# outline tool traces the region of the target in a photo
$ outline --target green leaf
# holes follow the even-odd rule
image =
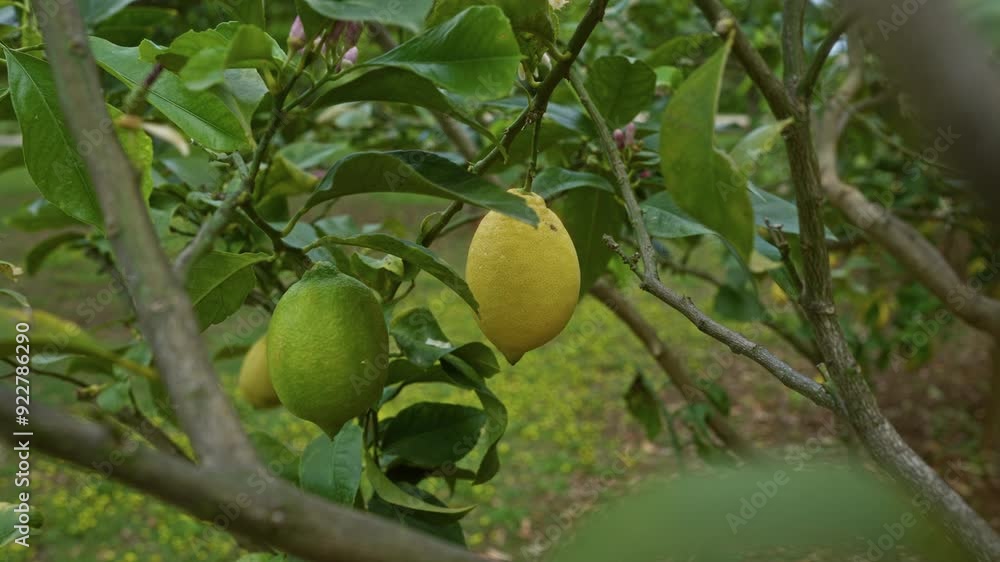
[[[67,214],[100,229],[103,223],[100,207],[84,163],[77,150],[77,145],[66,126],[59,102],[54,79],[47,63],[29,55],[3,49],[6,57],[11,97],[22,135],[26,167],[43,196]],[[93,143],[100,142],[105,131],[92,131]]]
[[[455,355],[449,355],[442,358],[441,364],[445,371],[456,385],[471,389],[475,392],[487,416],[487,420],[483,429],[482,439],[487,445],[487,450],[476,473],[475,484],[485,483],[493,478],[499,470],[500,464],[498,449],[499,442],[505,433],[508,422],[508,412],[502,401],[486,386],[485,382],[473,367]]]
[[[383,0],[304,0],[317,13],[334,20],[376,22],[384,24],[403,27],[411,31],[418,31],[431,5],[432,0],[407,0],[387,3]]]
[[[404,459],[408,464],[430,469],[457,462],[468,454],[475,446],[486,419],[486,414],[478,408],[443,403],[421,402],[404,409],[397,414],[382,437],[382,450],[384,455],[391,455]]]
[[[615,194],[615,189],[607,179],[602,176],[587,172],[576,171],[555,167],[547,167],[537,175],[532,184],[532,191],[547,200],[552,199],[561,194],[568,191],[583,188],[589,188],[601,190],[611,194]]]
[[[246,299],[256,282],[251,265],[272,259],[269,255],[260,253],[237,254],[219,251],[211,251],[194,262],[187,279],[186,286],[202,329],[223,321],[237,311]]]
[[[408,69],[433,81],[453,94],[469,96],[479,99],[494,99],[507,94],[512,86],[522,55],[509,21],[500,9],[492,6],[470,7],[450,20],[425,32],[356,68],[368,66],[391,66]]]
[[[265,0],[241,0],[236,2],[220,2],[218,6],[226,12],[229,19],[254,25],[263,29],[267,26],[266,16],[267,9]]]
[[[425,368],[407,359],[397,359],[390,362],[388,369],[387,386],[405,382],[407,384],[430,383],[440,383],[453,385],[462,388],[466,388],[465,386],[455,381],[439,366],[435,365]]]
[[[24,342],[18,342],[17,326],[25,322],[30,328],[28,335],[33,355],[46,354],[72,353],[107,359],[116,359],[116,355],[105,347],[76,324],[41,310],[0,308],[0,357],[15,355],[16,347]]]
[[[0,549],[12,543],[23,535],[13,527],[21,525],[20,517],[24,512],[20,502],[16,503],[12,503],[0,502],[0,545]],[[28,505],[28,532],[29,536],[36,534],[35,530],[41,528],[44,523],[44,517],[42,517],[37,507],[33,505]],[[28,544],[36,547],[29,538]]]
[[[342,159],[329,170],[305,205],[305,210],[331,199],[354,194],[384,192],[422,194],[459,201],[503,213],[533,225],[537,225],[537,217],[524,200],[469,172],[463,167],[432,153],[420,151],[393,151],[389,152],[359,152]]]
[[[586,82],[587,88],[600,112],[612,127],[620,127],[628,123],[640,112],[652,103],[655,91],[656,75],[648,65],[639,60],[631,61],[623,56],[605,56],[593,62],[588,71]]]
[[[614,255],[602,238],[606,234],[617,237],[618,232],[626,223],[626,217],[614,194],[595,189],[582,189],[572,191],[553,204],[553,209],[561,219],[575,246],[580,266],[581,280],[580,293],[581,297],[587,293],[592,285],[607,269],[608,264]]]
[[[368,511],[378,515],[395,521],[406,527],[418,530],[464,547],[466,546],[461,525],[458,521],[446,522],[436,521],[434,517],[428,517],[420,512],[389,503],[374,493],[368,504]],[[405,482],[398,484],[401,490],[429,504],[442,507],[447,505],[431,494],[411,484]]]
[[[214,92],[193,92],[186,88],[179,78],[169,73],[163,73],[150,91],[147,101],[190,137],[211,150],[228,152],[245,149],[252,144],[240,118],[223,97]],[[138,48],[120,47],[100,38],[92,37],[90,43],[98,63],[103,69],[130,88],[134,88],[146,78],[152,69],[152,64],[139,60]]]
[[[655,439],[663,430],[663,421],[661,415],[661,403],[646,380],[642,373],[637,373],[624,397],[628,411],[642,425],[649,440]]]
[[[645,223],[650,234],[653,238],[668,239],[666,240],[685,238],[692,236],[708,234],[722,238],[716,232],[689,216],[677,206],[670,194],[665,191],[654,195],[643,202],[641,206]]]
[[[445,262],[429,249],[421,245],[386,234],[369,234],[343,238],[331,236],[324,236],[316,242],[321,245],[347,245],[363,247],[372,249],[396,256],[426,272],[439,280],[461,297],[473,310],[478,310],[478,304],[464,279]]]
[[[312,441],[303,453],[299,469],[299,480],[303,489],[344,505],[352,505],[360,485],[362,470],[362,448],[363,430],[356,424],[348,422],[333,439],[323,433]]]
[[[54,236],[43,241],[30,250],[25,259],[25,268],[28,274],[33,276],[37,274],[46,258],[53,252],[63,245],[83,239],[84,235],[78,232],[66,232]]]
[[[679,207],[696,219],[730,241],[744,259],[748,260],[753,244],[753,212],[745,178],[734,169],[731,160],[714,147],[714,129],[716,108],[721,88],[722,77],[731,42],[727,43],[684,82],[670,101],[663,115],[660,138],[661,167],[665,184]]]
[[[922,560],[970,560],[956,545],[945,538],[944,529],[912,502],[903,491],[872,474],[833,464],[805,465],[809,454],[802,451],[786,455],[784,463],[754,464],[742,468],[692,472],[675,479],[651,479],[620,500],[577,523],[574,541],[564,541],[551,559],[555,562],[601,562],[626,559],[632,562],[651,562],[663,560],[696,560],[713,561],[745,559],[747,553],[783,552],[765,559],[802,559],[818,549],[828,552],[831,560],[849,560],[871,546],[880,558],[886,552],[873,544],[881,537],[898,532],[892,544]],[[612,477],[629,478],[628,466],[617,466]],[[663,529],[678,529],[664,541]],[[829,522],[818,526],[816,521]]]
[[[450,354],[459,359],[460,359],[474,369],[476,373],[483,377],[490,377],[500,372],[500,367],[495,354],[490,347],[480,342],[471,342],[454,349]]]
[[[153,189],[152,167],[154,155],[153,142],[150,136],[143,130],[116,125],[116,135],[123,150],[134,168],[140,172],[140,189],[144,201],[147,201]],[[125,114],[113,106],[108,106],[108,110],[112,119],[117,119]]]
[[[645,61],[649,66],[654,68],[662,66],[676,66],[685,61],[693,61],[698,59],[705,48],[718,42],[716,34],[709,32],[679,36],[666,41],[646,56]]]
[[[281,154],[277,154],[272,160],[266,174],[258,174],[258,185],[254,192],[254,196],[259,201],[272,197],[281,197],[293,195],[298,195],[311,192],[319,182],[318,178],[298,167]]]
[[[9,224],[14,227],[24,231],[31,232],[76,226],[82,226],[82,223],[66,214],[57,207],[45,199],[38,199],[20,209],[8,218]]]
[[[766,316],[766,311],[762,306],[756,294],[745,290],[727,285],[719,286],[713,302],[713,310],[720,316],[730,320],[745,322],[759,321]]]
[[[109,18],[122,10],[136,0],[79,0],[80,11],[83,16],[86,23],[91,26]]]
[[[259,27],[227,21],[212,30],[186,32],[178,37],[166,48],[160,47],[147,40],[140,46],[140,56],[147,62],[159,62],[166,68],[178,74],[188,88],[195,91],[201,91],[224,82],[226,69],[279,69],[285,59],[285,53],[274,39]]]
[[[773,225],[781,225],[783,233],[797,235],[801,234],[797,208],[795,204],[766,191],[758,190],[751,196],[756,224],[761,227],[766,227],[767,220]],[[836,237],[830,230],[826,229],[826,240],[837,241]]]
[[[700,235],[711,235],[718,238],[729,251],[735,260],[741,271],[746,282],[751,282],[753,275],[748,264],[739,251],[728,239],[692,218],[679,208],[667,192],[660,192],[644,201],[641,206],[645,223],[651,237],[663,239],[677,239]]]
[[[749,178],[758,166],[760,158],[772,150],[781,138],[782,131],[794,121],[791,117],[782,121],[762,126],[752,131],[740,140],[730,151],[729,155],[738,171]]]
[[[7,289],[0,289],[0,294],[5,295],[11,298],[17,302],[21,307],[26,308],[30,308],[30,303],[27,298],[23,294],[13,290]]]
[[[491,140],[496,140],[492,132],[481,124],[439,90],[432,81],[404,68],[384,67],[365,72],[348,81],[335,83],[334,87],[323,93],[313,104],[320,106],[327,106],[356,101],[374,101],[402,103],[423,107],[446,114],[470,126]]]
[[[95,35],[117,44],[126,45],[135,45],[140,43],[144,38],[153,36],[162,30],[163,21],[168,21],[178,16],[178,10],[169,8],[152,6],[132,6],[113,15],[99,24],[94,31]]]
[[[427,18],[427,26],[436,26],[457,15],[463,10],[474,5],[492,5],[500,7],[508,18],[521,46],[522,52],[528,56],[537,56],[546,51],[547,46],[555,42],[557,34],[557,22],[552,13],[548,0],[435,0],[433,8]]]
[[[299,456],[269,434],[257,431],[249,432],[248,436],[263,464],[268,470],[297,485],[299,481],[299,468],[300,460]]]
[[[426,308],[414,308],[396,317],[391,325],[390,332],[400,349],[408,359],[418,366],[426,368],[431,366],[441,358],[456,349],[444,334],[431,311]]]
[[[131,403],[130,387],[131,385],[129,379],[112,384],[99,393],[96,399],[96,403],[103,411],[113,414],[118,413]]]
[[[403,490],[386,476],[366,451],[365,456],[365,475],[376,493],[386,502],[420,512],[426,512],[440,515],[450,520],[457,520],[476,507],[475,505],[455,508],[444,507],[432,504],[411,495]]]

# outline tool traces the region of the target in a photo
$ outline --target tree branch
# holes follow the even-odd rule
[[[174,455],[162,453],[135,442],[123,440],[108,427],[37,404],[31,420],[32,445],[40,451],[91,470],[98,466],[112,478],[178,507],[213,525],[204,527],[208,534],[222,526],[226,532],[249,536],[297,556],[316,562],[482,562],[481,558],[463,549],[394,524],[380,517],[330,503],[301,491],[277,476],[276,471],[235,466],[195,466]],[[11,442],[16,427],[13,416],[4,416],[1,422],[4,441]],[[0,399],[13,404],[14,391],[6,384],[0,387]]]
[[[750,77],[758,86],[775,115],[780,120],[793,115],[796,105],[794,99],[788,95],[781,82],[771,70],[767,63],[754,48],[739,26],[731,13],[717,0],[694,0],[696,4],[718,33],[725,35],[732,31],[734,35],[733,52],[740,61]]]
[[[559,83],[568,76],[572,66],[595,28],[603,19],[608,0],[591,0],[589,7],[570,40],[565,54],[559,58],[551,71],[536,91],[528,106],[504,132],[499,142],[479,161],[469,168],[472,173],[482,175],[499,158],[507,153],[510,146],[526,125],[542,118],[547,109],[549,101]],[[431,228],[421,236],[418,243],[427,247],[433,242],[450,221],[463,207],[462,203],[456,201],[447,208]]]
[[[836,20],[818,49],[803,79],[799,85],[799,95],[806,100],[811,98],[823,68],[833,48],[850,26],[857,21],[858,15],[856,10],[845,14]]]
[[[1000,302],[967,287],[939,250],[911,225],[897,217],[891,209],[867,199],[857,187],[842,180],[838,171],[838,144],[852,112],[851,101],[863,85],[863,72],[861,54],[852,55],[847,75],[831,99],[818,125],[817,146],[823,188],[829,201],[840,210],[851,223],[884,248],[941,301],[947,309],[968,324],[996,338],[1000,337]],[[860,48],[860,43],[852,42],[851,49]]]
[[[697,386],[682,363],[659,337],[655,329],[622,293],[604,280],[599,280],[590,288],[590,293],[625,323],[651,354],[675,387],[689,404],[704,403],[709,404],[708,424],[716,435],[733,451],[745,459],[753,459],[756,455],[751,444],[729,424],[726,418],[707,397],[702,389]]]
[[[210,250],[214,244],[215,239],[230,222],[236,209],[241,206],[253,206],[253,194],[257,179],[272,141],[286,120],[285,103],[299,77],[303,74],[313,56],[316,42],[309,42],[296,70],[287,83],[274,97],[271,117],[254,150],[252,160],[239,186],[227,194],[222,204],[201,227],[195,237],[175,260],[174,269],[179,278],[185,279],[193,263]],[[275,244],[275,252],[279,251],[279,246]],[[313,89],[318,88],[318,80]]]
[[[659,277],[657,256],[647,229],[644,223],[640,206],[632,189],[627,170],[606,122],[589,95],[579,73],[573,70],[569,79],[582,104],[594,123],[602,149],[611,163],[619,195],[623,198],[639,249],[643,265],[642,273],[634,266],[634,270],[641,280],[640,287],[681,313],[702,331],[728,346],[733,352],[750,358],[770,372],[784,384],[822,407],[836,411],[841,410],[837,400],[825,387],[804,374],[798,372],[762,346],[715,321],[698,309],[690,298],[684,297],[665,286]],[[613,250],[620,251],[618,245],[606,237]],[[622,256],[628,264],[632,262],[627,257]]]
[[[181,422],[202,462],[211,466],[253,466],[256,462],[256,455],[232,407],[219,386],[199,332],[188,295],[173,273],[156,236],[138,186],[138,176],[118,142],[105,105],[98,72],[88,45],[87,34],[76,3],[67,3],[40,20],[61,103],[68,127],[77,143],[86,143],[94,131],[102,131],[108,141],[95,144],[83,157],[104,214],[105,231],[133,300],[142,332],[153,350],[156,361]]]
[[[819,80],[819,76],[823,71],[823,67],[840,38],[858,19],[858,12],[851,12],[842,16],[834,23],[829,32],[820,44],[815,56],[799,86],[799,95],[806,100],[811,98]]]

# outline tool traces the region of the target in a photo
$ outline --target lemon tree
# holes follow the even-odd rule
[[[5,220],[32,242],[23,257],[0,262],[0,356],[19,385],[29,364],[66,392],[41,404],[85,403],[86,418],[55,415],[39,428],[40,439],[54,455],[128,483],[190,512],[254,560],[473,560],[465,545],[468,516],[496,508],[455,498],[455,487],[486,491],[511,464],[508,429],[520,423],[493,381],[516,376],[524,356],[587,334],[565,334],[582,298],[598,297],[642,342],[681,399],[664,401],[627,353],[617,367],[630,373],[620,402],[649,440],[706,463],[729,467],[756,455],[732,424],[738,398],[726,392],[727,359],[689,373],[667,350],[668,339],[623,292],[644,290],[702,330],[858,432],[876,463],[940,516],[954,542],[985,560],[999,557],[995,532],[901,439],[881,412],[866,378],[875,367],[922,365],[933,357],[935,335],[954,317],[1000,341],[1000,304],[988,291],[992,241],[955,170],[912,144],[951,148],[961,137],[931,138],[908,120],[905,96],[885,96],[885,77],[860,64],[834,96],[820,87],[862,59],[839,42],[850,18],[833,24],[830,3],[752,3],[731,14],[714,0],[695,1],[708,20],[677,2],[582,0],[300,0],[231,2],[78,2],[53,9],[40,2],[0,2],[0,172],[22,168],[38,192]],[[32,278],[64,274],[54,264],[62,251],[91,259],[107,288],[52,311],[32,309]],[[637,539],[632,546],[659,558],[726,552],[732,545],[698,539],[674,551]],[[743,480],[719,487],[696,480],[691,493],[648,496],[687,499],[670,517],[710,496],[720,507]],[[277,418],[310,421],[308,439],[293,444],[259,429]],[[804,359],[802,369],[760,344],[759,329],[771,330]],[[438,319],[444,309],[469,315],[479,330],[463,334]],[[673,282],[704,281],[708,304],[676,292]],[[984,442],[1000,436],[999,405],[982,433]],[[607,556],[585,541],[567,557]],[[22,533],[33,538],[43,518],[31,516]],[[235,382],[215,373],[239,360]],[[143,447],[122,454],[124,434]],[[897,208],[918,217],[912,224],[891,214]],[[847,102],[860,91],[873,96],[854,107]],[[22,517],[1,501],[5,522]],[[948,318],[927,329],[927,316]],[[823,66],[831,52],[842,66]],[[956,248],[952,261],[936,248]]]

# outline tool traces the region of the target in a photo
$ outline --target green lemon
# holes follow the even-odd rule
[[[380,397],[387,378],[388,350],[388,333],[379,301],[371,289],[357,280],[342,273],[331,263],[318,263],[287,291],[276,306],[267,334],[267,358],[273,386],[282,404],[293,414],[316,424],[330,435],[336,434],[345,422],[366,412]]]
[[[268,368],[266,349],[266,335],[252,345],[244,358],[239,374],[238,385],[240,393],[254,408],[261,409],[276,407],[281,404],[273,386]]]

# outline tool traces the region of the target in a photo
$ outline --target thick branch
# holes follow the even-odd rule
[[[958,275],[938,249],[911,225],[898,217],[888,207],[868,200],[858,188],[842,180],[838,172],[838,144],[852,111],[850,102],[863,85],[863,70],[860,55],[852,57],[848,73],[830,101],[819,123],[817,137],[818,156],[822,173],[822,185],[829,201],[843,213],[851,223],[884,248],[939,299],[948,310],[968,324],[989,334],[996,338],[1000,337],[1000,302],[970,288]]]
[[[641,314],[624,295],[607,282],[600,280],[591,287],[590,293],[602,303],[630,328],[633,333],[643,344],[688,403],[705,403],[710,405],[708,420],[708,424],[716,435],[732,450],[746,459],[754,458],[755,453],[751,444],[729,424],[724,415],[717,410],[701,388],[697,386],[682,363],[659,337],[655,329]]]
[[[308,495],[263,468],[254,470],[233,466],[197,467],[174,455],[161,453],[133,441],[125,441],[107,427],[43,406],[33,406],[31,444],[38,450],[88,469],[98,467],[113,478],[174,505],[211,524],[205,527],[205,533],[216,533],[221,525],[226,532],[248,536],[305,559],[318,562],[481,562],[481,558],[465,550],[396,525],[387,520]],[[0,422],[5,440],[10,442],[16,427],[13,416],[4,416]],[[13,404],[14,392],[7,384],[0,387],[0,400]]]
[[[867,449],[882,467],[934,507],[953,536],[971,552],[982,558],[991,560],[1000,557],[1000,538],[978,514],[907,444],[880,410],[876,399],[863,375],[844,334],[835,309],[829,260],[822,215],[823,195],[818,160],[810,129],[810,116],[807,110],[795,114],[795,122],[786,129],[785,144],[790,163],[800,224],[800,239],[804,264],[804,289],[800,300],[813,328],[830,376],[844,405],[844,414]],[[792,28],[785,31],[786,37],[802,31]],[[800,33],[795,41],[802,42]]]
[[[684,297],[665,286],[659,278],[657,256],[643,218],[641,209],[629,181],[627,169],[615,143],[607,123],[590,97],[579,73],[574,71],[570,75],[570,82],[584,107],[594,123],[602,149],[611,163],[618,192],[624,201],[640,252],[643,264],[642,272],[635,270],[641,281],[641,288],[680,312],[702,331],[730,347],[733,352],[750,358],[770,372],[784,384],[821,406],[836,411],[840,408],[835,397],[823,386],[804,374],[798,372],[762,346],[715,321],[698,309],[690,298]]]
[[[212,466],[254,465],[256,457],[233,409],[219,386],[199,332],[188,295],[173,273],[155,234],[138,186],[138,176],[118,142],[106,108],[98,74],[77,3],[67,3],[40,20],[46,43],[46,51],[59,87],[59,97],[68,126],[75,140],[92,146],[83,156],[103,211],[105,230],[133,301],[143,334],[153,350],[158,368],[165,382],[181,422],[202,462]],[[96,144],[88,142],[94,131],[102,131],[108,141]]]

